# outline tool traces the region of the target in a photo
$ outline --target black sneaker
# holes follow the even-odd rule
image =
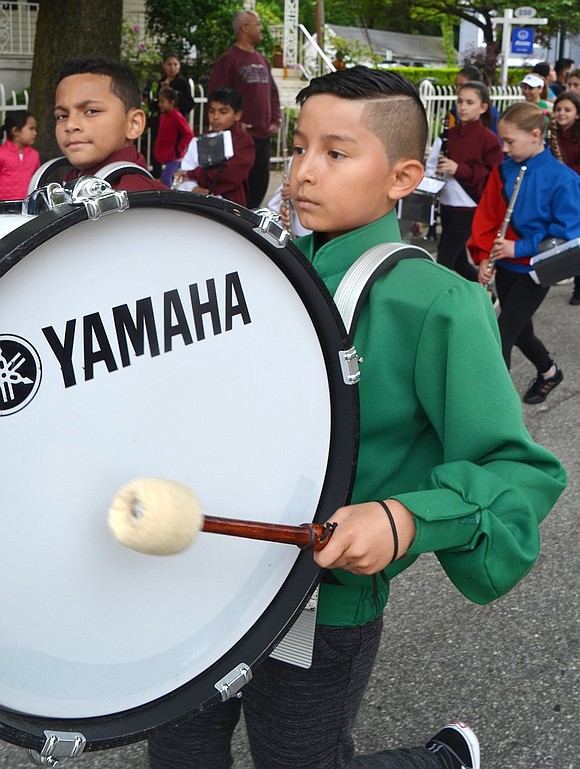
[[[563,374],[561,369],[557,368],[556,373],[551,377],[545,378],[538,371],[538,376],[531,382],[529,387],[523,398],[524,403],[536,405],[543,402],[551,391],[563,381]]]
[[[474,733],[467,725],[460,722],[445,725],[427,744],[427,749],[441,759],[441,766],[445,769],[480,769],[480,752],[478,739]]]
[[[580,290],[576,289],[575,289],[571,298],[569,301],[570,306],[571,305],[580,305]]]

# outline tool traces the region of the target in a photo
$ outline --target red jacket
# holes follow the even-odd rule
[[[459,164],[454,177],[476,203],[480,200],[482,193],[491,170],[502,162],[504,158],[500,142],[496,134],[484,126],[480,119],[471,123],[464,125],[459,124],[449,129],[447,151],[447,156]]]
[[[20,157],[18,146],[14,142],[7,140],[0,148],[0,200],[22,200],[27,196],[29,183],[36,170],[40,167],[40,160],[38,152],[30,146],[23,146],[22,157]]]
[[[248,181],[249,173],[254,163],[255,155],[255,145],[249,133],[242,130],[238,122],[231,127],[234,156],[219,166],[207,169],[199,167],[187,172],[188,177],[195,180],[201,187],[209,189],[210,194],[219,195],[229,200],[244,206],[247,204],[249,186]]]
[[[564,163],[570,167],[578,173],[580,173],[580,136],[573,142],[573,134],[575,126],[570,126],[569,128],[557,131],[557,139],[562,155]]]
[[[159,126],[154,148],[154,155],[156,160],[160,163],[164,163],[170,161],[180,160],[184,155],[188,145],[194,135],[187,121],[179,111],[175,108],[169,112],[161,113],[159,117]]]

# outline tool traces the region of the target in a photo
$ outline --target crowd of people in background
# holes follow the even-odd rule
[[[489,203],[489,195],[501,196],[497,174],[503,174],[518,142],[505,127],[529,132],[537,110],[545,129],[534,134],[534,153],[560,164],[549,168],[550,178],[566,165],[569,179],[578,181],[580,170],[580,72],[571,58],[561,58],[554,64],[538,62],[519,82],[525,104],[532,108],[527,124],[501,115],[491,101],[483,73],[476,66],[466,65],[456,74],[456,100],[449,112],[443,134],[434,141],[426,165],[426,175],[446,180],[440,195],[438,261],[471,281],[490,282],[493,274],[486,275],[481,263],[493,247],[500,254],[496,282],[501,307],[500,326],[508,324],[512,328],[503,354],[509,367],[509,350],[524,332],[538,351],[540,342],[534,337],[530,319],[542,300],[532,301],[524,328],[507,321],[509,300],[505,277],[507,269],[519,286],[529,269],[513,258],[513,243],[521,250],[526,235],[520,230],[499,250],[493,239],[482,249],[479,231],[484,206],[496,210],[496,202]],[[227,135],[231,152],[208,166],[198,152],[198,140],[191,128],[194,103],[189,81],[182,73],[179,57],[171,51],[163,55],[159,79],[148,82],[142,94],[150,133],[151,175],[164,186],[224,197],[252,209],[261,206],[269,185],[271,138],[278,132],[281,121],[280,98],[267,60],[257,49],[264,36],[260,17],[254,10],[237,11],[233,20],[235,42],[216,61],[209,80],[208,135]],[[36,136],[36,121],[28,111],[8,112],[2,129],[5,139],[0,148],[0,197],[5,200],[25,198],[32,178],[41,162],[33,146]],[[568,221],[561,223],[559,236],[569,240],[580,235],[572,209],[568,206]],[[111,159],[146,164],[132,145]],[[291,207],[287,185],[279,188],[270,205]],[[554,371],[552,360],[542,351],[543,375],[561,380],[561,370]],[[570,305],[580,305],[580,275],[575,280]],[[554,216],[545,221],[543,236],[554,236]],[[294,217],[294,230],[305,232],[299,221]],[[57,137],[62,127],[57,116]],[[537,362],[538,353],[527,355]],[[83,172],[92,166],[77,166]],[[544,196],[551,197],[549,184]],[[535,238],[534,249],[542,239]],[[550,149],[545,147],[549,135]]]

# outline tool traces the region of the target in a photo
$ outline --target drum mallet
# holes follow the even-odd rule
[[[307,523],[296,526],[205,516],[196,495],[189,487],[176,481],[154,478],[143,478],[133,480],[121,488],[111,504],[108,515],[108,524],[116,540],[125,547],[145,554],[166,555],[180,553],[191,545],[200,531],[293,545],[306,550],[322,550],[328,542],[337,524],[331,523],[324,524]]]

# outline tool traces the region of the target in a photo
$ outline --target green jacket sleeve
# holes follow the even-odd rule
[[[429,473],[412,492],[393,496],[415,513],[416,537],[407,555],[434,551],[450,579],[465,596],[477,603],[487,603],[506,593],[526,575],[536,561],[540,546],[539,524],[551,509],[566,485],[566,475],[558,460],[548,451],[532,440],[523,422],[521,404],[499,350],[499,334],[489,298],[479,286],[456,283],[432,303],[424,319],[415,361],[415,386],[420,401],[442,444],[444,460]]]

